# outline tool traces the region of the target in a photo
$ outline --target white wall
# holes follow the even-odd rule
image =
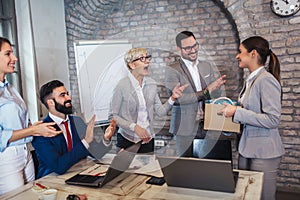
[[[65,83],[66,86],[69,90],[69,77],[68,68],[67,45],[65,21],[64,0],[26,0],[16,0],[16,9],[18,33],[18,38],[20,49],[19,53],[21,69],[23,92],[23,96],[28,106],[30,117],[33,122],[37,121],[39,118],[44,117],[47,112],[44,107],[40,104],[37,96],[40,86],[49,80],[58,79]]]

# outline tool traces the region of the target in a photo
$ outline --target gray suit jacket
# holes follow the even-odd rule
[[[239,153],[246,158],[273,158],[278,157],[284,154],[284,148],[279,134],[278,127],[280,122],[281,110],[281,87],[278,81],[268,72],[263,68],[249,84],[249,89],[244,94],[242,106],[236,110],[233,120],[235,122],[244,124],[242,136],[239,145]]]
[[[112,99],[110,108],[112,116],[116,121],[119,127],[119,131],[129,139],[128,137],[132,136],[136,133],[133,131],[131,131],[129,126],[133,123],[137,123],[139,104],[138,98],[135,89],[134,89],[128,76],[119,81],[114,91]],[[157,92],[157,86],[156,82],[152,79],[148,77],[144,77],[145,85],[143,88],[143,93],[145,100],[150,123],[151,134],[154,135],[154,130],[153,125],[154,115],[162,116],[166,115],[169,110],[173,107],[167,102],[163,104],[161,102]]]
[[[179,61],[169,66],[171,68],[167,68],[166,75],[166,85],[169,95],[171,95],[170,92],[175,86],[178,82],[181,85],[188,84],[189,86],[183,91],[183,95],[176,101],[172,109],[171,123],[169,132],[178,135],[191,136],[196,134],[198,126],[198,124],[196,121],[196,117],[198,109],[198,105],[199,101],[205,101],[204,96],[202,91],[197,92],[195,84],[189,71],[184,62],[180,59]],[[215,73],[210,63],[202,61],[198,65],[198,69],[200,76],[201,85],[203,89],[207,87],[207,85],[216,80]],[[218,93],[216,96],[220,94]]]

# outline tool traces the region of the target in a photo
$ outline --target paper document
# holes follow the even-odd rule
[[[108,165],[94,164],[96,165],[92,166],[81,172],[80,171],[80,175],[85,175],[100,176],[105,176],[109,166]]]

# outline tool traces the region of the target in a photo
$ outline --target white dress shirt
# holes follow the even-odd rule
[[[146,105],[145,99],[143,93],[143,88],[145,84],[144,80],[141,88],[138,81],[131,73],[128,75],[130,80],[137,95],[139,103],[138,114],[137,122],[130,125],[130,129],[133,131],[136,124],[137,124],[141,127],[147,130],[151,137],[154,137],[154,133],[151,133],[150,130],[150,125],[149,118]],[[140,139],[136,134],[134,137],[134,142],[136,142],[140,140]]]
[[[244,92],[241,94],[239,102],[240,101],[242,103],[243,103],[243,99],[245,95],[242,94],[244,94],[248,91],[246,90],[249,90],[249,85],[254,79],[261,69],[263,69],[263,66],[262,66],[258,68],[251,73],[250,74],[247,78],[245,82],[246,85],[245,86]]]
[[[70,122],[68,115],[66,115],[66,119],[63,119],[54,115],[50,113],[49,112],[49,117],[60,127],[63,132],[64,137],[67,144],[68,145],[67,137],[67,133],[65,127],[62,123],[63,121],[67,121],[68,122],[69,132],[71,133],[71,137],[72,139],[72,134]],[[89,148],[89,144],[87,143],[85,139],[82,139],[81,141],[86,148],[87,149]]]
[[[197,65],[199,64],[199,60],[196,60],[196,62],[194,65],[193,62],[185,59],[181,57],[181,58],[185,64],[191,75],[195,86],[197,91],[202,91],[203,87],[202,89],[200,78],[199,71]],[[197,121],[203,119],[204,113],[202,108],[203,104],[203,103],[201,100],[198,105],[198,109],[196,119]]]

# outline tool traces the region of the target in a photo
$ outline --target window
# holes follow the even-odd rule
[[[14,0],[0,0],[0,36],[9,39],[12,44],[13,49],[16,56],[19,57],[18,54],[17,41],[16,22],[15,7]],[[20,70],[19,62],[17,62],[16,67],[16,73],[8,75],[7,78],[10,83],[14,85],[15,88],[21,93],[22,88],[21,87],[21,76],[19,72]]]

